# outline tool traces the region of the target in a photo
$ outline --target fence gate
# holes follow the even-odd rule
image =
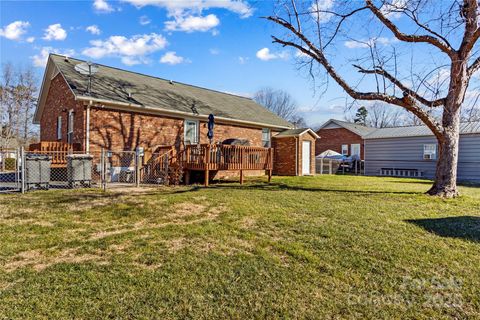
[[[22,187],[21,164],[21,159],[22,157],[20,149],[4,149],[0,151],[0,192],[7,192],[20,191]]]

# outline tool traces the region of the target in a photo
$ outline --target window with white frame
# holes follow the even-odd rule
[[[262,131],[262,143],[263,147],[270,147],[271,145],[271,132],[269,128],[263,128]]]
[[[70,110],[68,113],[67,132],[67,143],[73,143],[73,139],[74,123],[74,114],[73,110]]]
[[[57,121],[57,140],[61,140],[62,138],[62,117],[60,116],[58,116]]]
[[[349,152],[349,145],[347,144],[343,144],[342,147],[341,151],[342,150],[341,154],[342,152],[342,155],[348,156]]]
[[[423,159],[428,160],[436,160],[437,156],[437,145],[435,144],[424,144],[423,147]]]
[[[198,135],[199,127],[199,122],[195,120],[185,120],[184,139],[185,144],[198,144],[199,142],[199,133]]]

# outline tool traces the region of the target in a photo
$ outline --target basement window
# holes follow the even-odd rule
[[[437,158],[437,145],[435,144],[424,144],[423,147],[423,159],[426,160],[436,160]]]
[[[263,147],[270,147],[271,145],[271,132],[269,128],[263,128],[262,131],[262,143]]]

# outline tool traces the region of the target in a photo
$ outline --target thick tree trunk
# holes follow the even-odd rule
[[[433,195],[449,198],[458,196],[457,183],[457,171],[459,147],[459,136],[460,118],[458,113],[449,113],[443,115],[443,122],[446,124],[444,132],[441,139],[438,139],[439,153],[436,168],[436,174],[434,183],[430,190],[426,193]]]

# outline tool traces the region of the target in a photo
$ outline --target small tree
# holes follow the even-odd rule
[[[380,101],[403,108],[416,116],[432,131],[438,141],[439,149],[435,180],[428,194],[449,197],[457,196],[457,169],[461,111],[466,92],[473,75],[480,67],[480,57],[474,49],[480,35],[478,8],[477,0],[450,1],[417,0],[401,1],[397,0],[331,1],[298,2],[294,0],[281,0],[275,14],[265,18],[280,26],[286,33],[283,37],[273,36],[273,42],[296,49],[299,56],[308,58],[310,62],[310,74],[315,75],[311,67],[320,66],[352,99],[361,100]],[[340,74],[341,69],[335,66],[341,58],[329,49],[338,49],[339,39],[350,47],[364,49],[365,53],[361,58],[348,60],[352,66],[363,77],[355,81]],[[410,59],[403,59],[400,53],[401,45],[416,46],[418,54],[428,51],[430,58],[417,61],[413,55]],[[441,68],[443,72],[434,84],[428,79]],[[367,39],[353,39],[365,29],[371,37]],[[409,21],[400,27],[393,21],[400,18]],[[387,51],[380,48],[381,44],[389,44],[392,49]],[[402,65],[410,63],[409,67],[398,68],[398,60],[403,60]],[[364,77],[371,77],[368,82],[362,82]],[[405,70],[410,71],[410,76],[401,73]],[[391,41],[386,35],[392,36],[396,39]],[[438,65],[427,64],[438,61]]]
[[[359,107],[355,115],[354,122],[355,123],[360,124],[366,126],[367,124],[368,111],[367,110],[364,106],[360,106],[362,107]]]

